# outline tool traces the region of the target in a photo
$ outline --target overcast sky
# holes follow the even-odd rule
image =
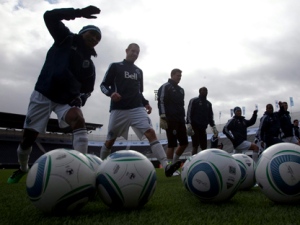
[[[271,102],[275,106],[275,100],[291,102],[289,97],[293,97],[294,106],[288,109],[293,112],[300,112],[299,78],[300,68],[300,40],[300,0],[157,0],[92,0],[88,1],[66,0],[0,0],[0,25],[1,31],[0,46],[1,52],[0,95],[1,111],[26,115],[29,99],[49,48],[54,42],[44,24],[43,17],[44,11],[56,8],[82,8],[93,4],[101,9],[101,13],[95,21],[82,18],[64,22],[72,32],[77,33],[84,25],[91,24],[99,26],[102,31],[102,39],[96,48],[99,57],[93,59],[96,66],[97,78],[94,91],[83,110],[87,122],[104,124],[101,134],[106,134],[110,99],[101,92],[99,86],[110,63],[123,60],[125,56],[125,50],[129,43],[136,42],[141,46],[140,56],[135,64],[144,71],[144,95],[154,110],[150,116],[155,130],[158,118],[157,102],[154,101],[154,91],[167,81],[173,68],[179,68],[183,71],[180,86],[185,89],[185,105],[186,109],[191,98],[198,96],[199,87],[206,86],[208,90],[208,99],[213,105],[216,124],[225,123],[230,117],[230,109],[238,106],[246,108],[246,118],[250,117],[257,103],[260,118],[265,110],[265,105]]]

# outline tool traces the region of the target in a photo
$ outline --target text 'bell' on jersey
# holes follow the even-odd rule
[[[121,96],[121,100],[117,102],[111,101],[110,110],[119,109],[130,109],[144,106],[149,103],[144,97],[142,93],[143,91],[143,73],[141,69],[140,69],[132,63],[125,60],[121,62],[112,63],[109,67],[100,86],[101,90],[105,95],[110,96],[115,92],[119,93]]]

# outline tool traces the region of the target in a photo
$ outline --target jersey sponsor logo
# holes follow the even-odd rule
[[[126,71],[124,72],[125,78],[136,80],[137,80],[137,73],[130,74],[130,73]]]

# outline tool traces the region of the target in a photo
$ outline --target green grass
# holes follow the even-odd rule
[[[94,200],[88,203],[77,215],[58,217],[44,215],[31,203],[27,197],[25,186],[26,176],[17,184],[7,184],[6,181],[11,174],[13,170],[0,170],[0,224],[6,225],[13,224],[31,225],[38,224],[48,225],[63,224],[67,225],[78,224],[87,225],[91,224],[106,225],[126,225],[147,224],[156,225],[197,224],[210,225],[208,224],[223,225],[251,225],[268,224],[293,225],[300,224],[299,208],[300,204],[288,205],[275,204],[271,201],[262,193],[258,187],[254,187],[249,191],[239,191],[229,202],[214,204],[202,203],[194,196],[188,192],[182,184],[180,176],[168,178],[165,177],[162,169],[157,169],[157,187],[153,196],[147,204],[140,210],[125,211],[118,211],[112,210],[102,203],[98,197]]]

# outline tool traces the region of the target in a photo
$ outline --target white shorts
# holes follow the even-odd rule
[[[298,138],[297,140],[296,136],[292,136],[290,137],[282,138],[282,141],[285,142],[297,144],[299,143]]]
[[[60,104],[53,102],[49,99],[40,93],[34,90],[31,95],[27,113],[24,124],[24,128],[28,129],[32,129],[40,133],[45,133],[48,121],[52,112],[54,112],[57,116],[58,121],[59,125],[60,128],[64,128],[69,126],[65,121],[65,116],[71,107],[67,103],[66,105]]]
[[[128,138],[128,134],[130,126],[141,141],[142,140],[145,132],[150,129],[152,129],[152,124],[150,119],[144,107],[139,107],[137,108],[125,110],[112,110],[110,114],[108,129],[107,140],[111,140],[121,136],[125,138],[127,140]]]
[[[248,141],[243,141],[240,145],[235,148],[235,153],[243,153],[245,151],[249,150],[250,147],[252,143]]]

